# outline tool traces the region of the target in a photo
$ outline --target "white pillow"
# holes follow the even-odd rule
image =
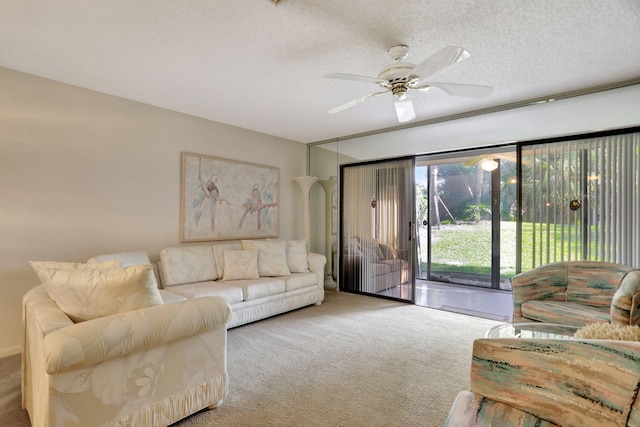
[[[306,247],[306,240],[291,240],[286,242],[286,252],[288,267],[291,273],[296,273],[309,272],[308,263],[308,255]]]
[[[287,276],[291,274],[287,263],[286,248],[286,243],[282,241],[271,240],[267,241],[242,240],[243,250],[257,250],[257,258],[258,272],[260,276]]]
[[[216,244],[212,245],[218,276],[218,278],[224,277],[224,253],[227,249],[234,250],[242,250],[242,243],[224,243],[222,244]]]
[[[146,251],[140,250],[136,251],[114,253],[108,254],[98,255],[93,257],[86,261],[88,263],[103,262],[111,260],[118,259],[122,260],[122,266],[128,266],[144,264],[152,264]]]
[[[161,251],[160,255],[163,274],[163,278],[165,286],[171,286],[192,283],[217,280],[218,276],[216,264],[211,246],[199,246],[189,246],[166,248]]]
[[[49,295],[66,314],[75,322],[84,321],[146,307],[162,304],[162,298],[158,290],[152,267],[150,264],[121,267],[104,268],[104,263],[91,263],[73,267],[61,265],[54,267],[46,263],[31,262],[32,267],[45,287]]]
[[[121,266],[125,267],[134,265],[147,264],[151,264],[148,254],[145,250],[139,250],[137,251],[123,252],[99,255],[93,257],[87,260],[87,263],[105,262],[111,260],[122,260]],[[159,275],[156,278],[156,273],[154,270],[154,278],[158,287],[160,287],[158,279]]]
[[[121,267],[123,263],[123,259],[113,259],[108,261],[98,262],[79,263],[71,262],[45,261],[30,261],[30,264],[40,279],[42,284],[43,281],[38,272],[40,269],[47,268],[70,269],[89,269],[93,270],[100,269],[107,269],[117,267]]]
[[[257,263],[257,252],[253,251],[237,250],[232,250],[228,249],[224,251],[224,272],[223,281],[232,280],[259,279]]]

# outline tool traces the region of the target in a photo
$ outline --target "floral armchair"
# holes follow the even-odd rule
[[[230,316],[230,306],[222,297],[206,297],[152,306],[75,323],[59,307],[41,284],[29,291],[23,298],[23,314],[25,326],[22,383],[23,406],[28,412],[33,426],[166,426],[206,407],[217,407],[228,392],[226,358],[226,325]]]

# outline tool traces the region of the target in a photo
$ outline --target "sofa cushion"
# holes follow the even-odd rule
[[[238,242],[239,243],[230,243],[216,244],[212,245],[218,276],[220,278],[224,277],[224,252],[229,249],[230,250],[242,250],[242,244]]]
[[[121,252],[115,253],[98,255],[91,258],[86,263],[93,263],[119,259],[122,260],[122,266],[128,266],[146,264],[150,264],[151,262],[148,255],[146,251],[142,250],[137,251]]]
[[[224,250],[224,281],[234,280],[257,279],[259,278],[257,262],[257,251],[239,250]]]
[[[393,260],[398,258],[397,251],[392,247],[388,245],[384,244],[379,244],[378,246],[382,255],[381,259],[389,260]]]
[[[360,249],[360,245],[359,241],[356,237],[352,237],[347,240],[347,241],[345,245],[346,250],[346,254],[350,256],[364,256],[364,255]]]
[[[283,276],[278,278],[283,280],[285,284],[285,291],[289,292],[295,290],[317,285],[318,276],[314,273],[294,273],[288,276]]]
[[[373,240],[362,238],[360,238],[360,249],[366,257],[371,258],[372,261],[376,261],[384,259],[384,255],[378,244]]]
[[[89,263],[103,262],[113,260],[122,260],[122,267],[137,265],[152,264],[146,251],[142,250],[137,251],[122,252],[98,255],[91,258],[86,262]],[[159,273],[154,265],[154,280],[156,280],[157,287],[160,288]]]
[[[160,254],[161,262],[161,266],[163,273],[163,282],[165,287],[191,283],[209,281],[217,279],[218,275],[213,253],[211,246],[185,246],[183,247],[175,247],[163,249]]]
[[[274,240],[264,241],[242,240],[243,250],[257,251],[257,263],[259,276],[263,277],[282,276],[289,275],[290,271],[287,263],[286,246],[286,242]]]
[[[304,273],[309,272],[308,259],[308,254],[306,248],[306,240],[290,240],[286,242],[286,254],[289,271],[292,273]]]
[[[35,261],[32,266],[45,287],[50,296],[67,315],[75,322],[79,322],[160,304],[163,304],[151,264],[109,268],[49,268],[41,266]]]
[[[383,263],[376,263],[372,262],[365,265],[368,267],[368,273],[370,277],[383,275],[387,274],[391,272],[391,266],[387,264]]]
[[[198,298],[208,296],[219,296],[225,298],[231,305],[243,301],[243,289],[237,286],[224,282],[214,281],[189,284],[186,284],[169,288],[168,291],[188,299]]]
[[[284,280],[278,278],[264,277],[251,280],[237,280],[226,282],[225,283],[242,289],[244,301],[252,300],[279,294],[285,292],[285,284]]]
[[[382,260],[378,262],[380,263],[388,265],[390,266],[391,272],[400,271],[404,269],[408,269],[408,265],[407,261],[399,259],[385,259],[387,260]]]
[[[108,269],[118,267],[122,267],[122,260],[120,259],[111,260],[102,262],[81,263],[69,262],[47,261],[30,261],[30,264],[42,283],[43,277],[47,278],[47,276],[40,277],[40,270],[48,268],[57,269],[88,269],[92,270],[101,269]]]
[[[575,262],[571,263],[567,263],[567,301],[596,306],[610,307],[612,298],[620,283],[630,268],[614,264],[586,262]]]
[[[160,289],[159,291],[163,301],[165,304],[174,302],[179,301],[186,300],[187,298],[183,296],[177,294],[167,289]]]
[[[556,323],[577,326],[582,326],[586,324],[598,322],[608,322],[610,317],[608,309],[588,306],[580,303],[576,303],[547,300],[531,300],[523,303],[521,307],[523,316],[536,321],[550,323]]]

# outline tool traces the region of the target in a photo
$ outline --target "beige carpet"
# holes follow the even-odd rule
[[[230,392],[220,409],[201,411],[176,424],[181,427],[224,426],[442,426],[457,392],[469,386],[469,371],[472,341],[500,322],[353,294],[328,292],[324,303],[230,330],[228,334],[228,369],[230,377]],[[0,360],[0,418],[7,426],[29,426],[28,419],[20,407],[19,355]]]

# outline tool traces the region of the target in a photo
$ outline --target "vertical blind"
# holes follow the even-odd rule
[[[628,133],[610,136],[526,146],[522,151],[522,271],[550,262],[574,260],[589,260],[619,263],[640,268],[640,133]]]
[[[374,294],[386,289],[385,283],[380,283],[381,277],[374,271],[376,264],[358,261],[362,254],[376,256],[369,251],[375,251],[379,243],[396,249],[398,256],[409,260],[411,254],[410,239],[413,199],[412,188],[413,162],[410,158],[363,165],[344,166],[342,178],[343,187],[342,200],[342,231],[343,258],[342,263],[344,276],[341,285],[349,290]]]

